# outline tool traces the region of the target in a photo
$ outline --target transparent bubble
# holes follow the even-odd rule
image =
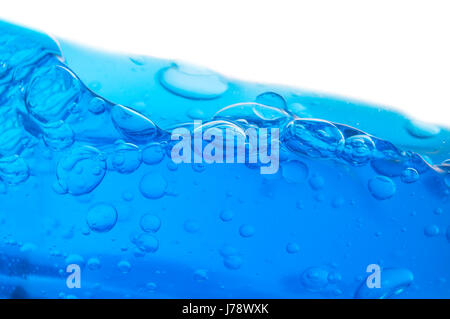
[[[253,226],[246,224],[242,225],[241,225],[239,229],[239,232],[242,237],[246,238],[254,236],[255,232],[255,230]]]
[[[140,149],[136,145],[129,143],[117,143],[114,149],[114,151],[111,155],[111,169],[123,174],[128,174],[133,172],[138,169],[141,164],[142,159],[142,155]]]
[[[157,216],[149,214],[146,214],[141,217],[140,221],[140,225],[141,229],[145,232],[156,232],[160,229],[161,225],[161,220]]]
[[[438,235],[440,231],[438,226],[433,224],[434,225],[429,225],[424,228],[424,234],[428,237],[434,237]]]
[[[365,135],[355,135],[346,139],[344,148],[340,155],[342,158],[351,164],[356,166],[359,165],[363,165],[369,162],[372,157],[372,153],[375,148],[375,144],[369,136]]]
[[[93,97],[89,103],[89,107],[88,108],[91,113],[95,114],[99,114],[104,112],[106,108],[106,101],[102,99],[99,97]]]
[[[308,290],[314,292],[318,292],[325,288],[329,284],[328,279],[329,271],[322,267],[310,267],[304,271],[301,275],[301,284]]]
[[[299,252],[300,248],[298,244],[297,243],[291,242],[286,245],[286,252],[290,254],[294,254]]]
[[[157,251],[159,247],[159,243],[156,237],[153,236],[148,233],[141,233],[136,239],[135,243],[136,247],[140,249],[142,252],[149,253],[153,253]]]
[[[65,189],[72,195],[82,195],[90,192],[98,186],[104,177],[106,169],[106,159],[104,155],[94,147],[88,146],[80,146],[72,150],[62,158],[60,160],[57,166],[57,177],[60,184]]]
[[[236,270],[241,268],[243,263],[243,259],[239,256],[235,255],[231,255],[224,258],[224,263],[225,267],[231,270]]]
[[[118,268],[120,272],[124,274],[128,274],[131,270],[131,265],[128,261],[124,260],[121,260],[117,265]]]
[[[200,226],[197,220],[189,219],[185,221],[184,226],[184,230],[189,233],[196,233],[200,230]]]
[[[307,165],[300,161],[296,160],[291,160],[282,164],[281,168],[282,170],[282,175],[285,180],[290,183],[299,183],[304,181],[307,179],[309,172]]]
[[[227,209],[220,211],[220,219],[225,222],[228,222],[232,220],[234,215],[234,212],[231,210]]]
[[[405,183],[412,183],[416,182],[419,178],[419,174],[416,169],[412,168],[405,168],[407,169],[403,170],[401,177],[401,181]]]
[[[88,212],[86,220],[89,227],[92,231],[101,233],[110,231],[115,225],[118,217],[117,212],[114,206],[104,203],[100,203],[102,204],[97,204],[91,207]]]
[[[385,200],[390,198],[395,194],[396,190],[396,186],[394,182],[389,178],[384,176],[375,176],[369,180],[368,185],[369,190],[373,197],[379,200]]]
[[[164,196],[168,185],[166,181],[163,176],[158,173],[148,173],[143,176],[139,184],[139,188],[143,196],[150,199],[158,199]]]
[[[159,163],[163,160],[165,153],[164,155],[164,150],[160,143],[154,143],[153,144],[147,145],[142,151],[142,158],[144,163],[149,165],[153,165]]]
[[[94,257],[88,259],[87,265],[90,270],[97,270],[101,268],[101,263],[99,259]]]

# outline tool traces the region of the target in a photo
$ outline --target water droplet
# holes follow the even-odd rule
[[[274,92],[266,92],[257,96],[255,101],[260,104],[261,104],[274,107],[281,109],[285,109],[286,107],[286,102],[284,98],[280,95]]]
[[[310,267],[304,271],[301,275],[301,282],[304,287],[308,290],[314,292],[319,292],[328,285],[328,276],[329,274],[327,270],[321,267]]]
[[[429,225],[424,228],[424,234],[428,237],[434,237],[438,235],[439,235],[439,227],[436,225]]]
[[[141,229],[145,232],[151,232],[155,233],[156,232],[160,229],[161,225],[161,221],[157,216],[149,214],[146,214],[141,217],[140,221],[140,225]]]
[[[242,225],[241,225],[239,229],[239,232],[242,237],[247,238],[251,237],[255,234],[255,230],[253,226],[246,224]]]
[[[195,99],[213,99],[222,95],[228,88],[227,82],[219,75],[209,70],[186,64],[174,64],[168,68],[167,68],[160,73],[160,82],[164,88],[173,93],[186,98]]]
[[[57,166],[57,176],[60,184],[72,195],[82,195],[90,192],[98,186],[104,177],[106,169],[106,159],[104,155],[94,147],[88,146],[81,146],[74,149],[68,154],[60,160]]]
[[[406,128],[409,134],[417,138],[430,138],[440,133],[440,128],[434,125],[415,120],[411,120],[406,123]]]
[[[237,249],[232,246],[228,244],[225,244],[219,249],[219,253],[224,257],[238,255]]]
[[[307,165],[300,161],[295,160],[291,160],[284,163],[283,164],[281,168],[282,170],[282,175],[285,180],[290,183],[299,183],[306,180],[308,176],[309,171]]]
[[[296,243],[291,242],[286,245],[286,249],[287,253],[292,254],[298,253],[300,250],[300,248],[298,244]]]
[[[141,192],[144,197],[151,199],[158,199],[164,196],[168,185],[166,181],[163,176],[158,173],[148,173],[143,176],[140,182],[139,187]]]
[[[153,236],[148,233],[141,233],[136,239],[135,244],[142,252],[149,253],[153,253],[157,251],[159,247],[159,243],[156,237]]]
[[[206,117],[204,112],[201,108],[195,107],[188,109],[187,116],[190,118],[196,120],[204,120]]]
[[[86,220],[89,227],[92,231],[101,233],[110,231],[115,225],[117,221],[118,216],[115,207],[109,204],[101,203],[102,204],[97,204],[91,207],[88,212]]]
[[[401,177],[401,181],[405,183],[412,183],[416,182],[419,178],[419,173],[413,168],[405,168],[407,169],[403,170]]]
[[[394,182],[389,178],[384,176],[376,176],[369,180],[368,185],[369,190],[373,197],[379,200],[385,200],[390,198],[395,194],[396,190],[396,186]]]
[[[392,297],[401,293],[407,288],[411,285],[414,279],[412,272],[407,269],[397,268],[387,268],[381,270],[381,284],[380,288],[369,288],[367,285],[367,279],[364,279],[359,287],[355,293],[355,299],[387,299]]]
[[[222,210],[220,214],[220,219],[225,222],[228,222],[232,220],[234,215],[234,212],[232,210],[226,209],[224,210]]]
[[[145,147],[142,151],[142,158],[145,164],[152,165],[159,163],[163,160],[164,156],[164,150],[160,143],[154,143]]]

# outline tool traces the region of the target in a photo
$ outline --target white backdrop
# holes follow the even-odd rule
[[[263,1],[228,0],[224,1],[205,0],[115,1],[41,1],[2,0],[0,7],[0,18],[42,30],[57,36],[102,49],[180,59],[205,66],[230,76],[248,80],[285,84],[391,105],[421,120],[450,125],[450,1],[425,0],[421,1],[382,0],[372,1],[357,0]]]

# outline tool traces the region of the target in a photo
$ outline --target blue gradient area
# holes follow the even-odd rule
[[[391,108],[274,85],[249,83],[227,78],[209,70],[179,62],[153,58],[106,53],[55,40],[44,34],[0,22],[0,296],[6,298],[450,298],[450,234],[450,131],[446,128],[412,120]],[[279,129],[279,141],[269,140],[280,145],[279,168],[276,174],[261,175],[262,162],[239,164],[173,163],[171,156],[173,131],[183,127],[194,134],[196,121],[201,120],[204,128],[244,130],[251,128]],[[70,263],[81,267],[81,288],[68,288],[66,268]],[[381,288],[371,288],[366,284],[367,266],[377,264],[381,269]]]

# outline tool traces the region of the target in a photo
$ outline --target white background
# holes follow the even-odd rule
[[[450,126],[450,1],[413,1],[380,0],[374,1],[324,0],[298,1],[193,0],[177,1],[168,0],[152,1],[38,1],[2,0],[0,7],[0,18],[36,28],[60,37],[102,49],[168,58],[176,58],[205,66],[230,76],[248,80],[285,84],[362,99],[368,101],[390,105],[402,110],[416,118]]]

